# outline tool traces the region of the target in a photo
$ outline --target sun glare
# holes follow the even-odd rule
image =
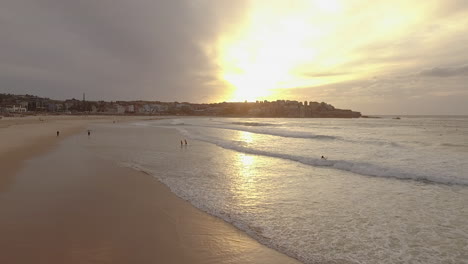
[[[250,101],[280,98],[284,98],[284,90],[290,88],[309,87],[371,76],[381,69],[383,65],[360,64],[359,68],[347,68],[348,65],[367,57],[369,51],[361,48],[376,39],[383,40],[405,32],[407,26],[419,18],[413,6],[404,1],[397,1],[393,4],[385,3],[373,3],[373,8],[385,12],[370,13],[357,17],[355,12],[365,9],[367,6],[358,6],[342,0],[294,0],[290,1],[274,0],[255,0],[250,2],[249,13],[245,19],[235,31],[225,32],[217,41],[217,62],[220,67],[220,78],[230,84],[230,90],[226,96],[227,101]]]
[[[229,99],[231,101],[250,101],[266,99],[277,96],[275,90],[301,84],[305,81],[294,74],[297,68],[306,63],[313,61],[316,54],[313,45],[321,34],[321,29],[312,24],[308,13],[312,7],[325,10],[327,12],[336,12],[339,8],[338,1],[293,1],[295,4],[287,4],[283,1],[252,1],[251,13],[245,25],[240,29],[238,34],[232,34],[225,37],[220,41],[221,53],[220,64],[223,70],[221,77],[233,86]]]

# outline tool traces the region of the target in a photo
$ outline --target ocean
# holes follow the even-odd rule
[[[306,263],[468,263],[468,117],[431,117],[336,119],[224,118],[199,118],[177,117],[159,120],[93,125],[91,137],[83,143],[88,149],[105,158],[150,174],[169,187],[175,194],[208,213],[221,218],[244,231],[259,242]]]

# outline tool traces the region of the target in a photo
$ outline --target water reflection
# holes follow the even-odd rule
[[[260,200],[262,200],[263,195],[263,191],[259,186],[260,179],[259,168],[259,160],[262,157],[241,153],[237,153],[235,159],[236,157],[237,176],[233,185],[235,196],[239,199],[239,203],[243,205],[249,206],[253,206],[259,204]]]
[[[247,155],[243,153],[238,153],[237,156],[237,158],[240,164],[239,164],[241,168],[242,174],[250,176],[251,172],[252,172],[251,169],[253,169],[255,164],[256,157],[251,155]]]
[[[249,144],[253,143],[254,139],[254,134],[249,132],[241,131],[239,131],[239,141],[241,141]]]

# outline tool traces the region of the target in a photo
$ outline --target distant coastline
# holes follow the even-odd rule
[[[234,117],[271,117],[294,118],[358,118],[362,116],[360,112],[344,109],[338,109],[331,105],[324,102],[316,102],[284,100],[269,101],[243,102],[204,103],[198,104],[186,102],[172,102],[150,101],[86,101],[84,94],[82,100],[73,99],[61,100],[56,100],[29,95],[0,94],[0,115],[6,116],[13,115],[31,115],[38,114],[67,115],[81,115],[85,114],[92,115],[133,115],[166,116],[176,115],[183,116],[211,116]]]

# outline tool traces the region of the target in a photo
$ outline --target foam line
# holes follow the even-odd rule
[[[452,178],[445,177],[438,175],[421,175],[419,174],[406,172],[395,168],[388,168],[370,163],[341,160],[335,160],[331,159],[325,160],[318,158],[314,158],[280,153],[255,149],[238,145],[234,142],[225,141],[204,135],[198,135],[190,134],[186,129],[178,128],[179,132],[189,138],[214,144],[223,148],[233,150],[244,153],[249,154],[265,156],[277,158],[299,162],[306,165],[318,167],[328,167],[344,171],[347,171],[366,176],[387,177],[405,179],[420,180],[446,184],[453,184],[468,185],[468,179]]]

